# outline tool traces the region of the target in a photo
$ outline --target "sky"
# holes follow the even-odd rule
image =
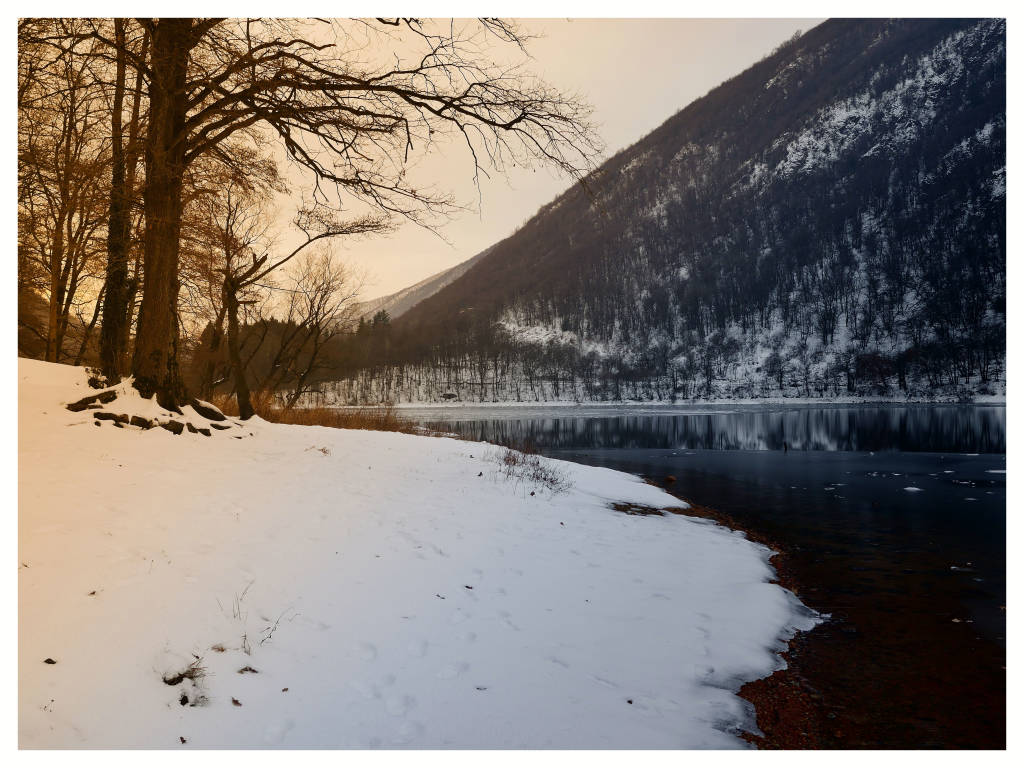
[[[530,42],[528,69],[561,90],[577,92],[593,107],[593,121],[606,148],[604,158],[640,139],[683,107],[750,66],[799,30],[806,31],[823,19],[606,19],[560,20],[521,20],[527,31],[542,36]],[[481,177],[479,192],[474,185],[472,160],[462,146],[436,146],[433,155],[422,162],[417,172],[430,174],[437,187],[452,193],[458,202],[473,209],[448,220],[438,235],[407,223],[392,234],[339,246],[338,255],[364,277],[363,300],[393,293],[469,258],[507,236],[574,182],[545,168],[530,170],[516,168],[488,179]]]

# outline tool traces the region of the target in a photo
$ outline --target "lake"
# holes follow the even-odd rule
[[[1005,624],[1006,582],[1005,407],[984,405],[716,406],[518,406],[401,409],[406,418],[471,439],[531,447],[548,456],[632,472],[652,480],[683,499],[713,509],[784,553],[783,564],[803,602],[831,616],[830,621],[795,642],[789,684],[801,689],[811,711],[801,736],[821,747],[1002,747],[1005,743]]]

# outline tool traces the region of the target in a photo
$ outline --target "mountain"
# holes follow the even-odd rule
[[[387,354],[334,385],[335,395],[348,401],[465,399],[492,400],[825,397],[943,398],[1005,393],[1005,74],[1005,20],[830,20],[800,36],[682,110],[541,210],[517,232],[478,256],[465,272],[403,312],[390,330]]]
[[[386,311],[391,319],[396,319],[417,304],[429,298],[464,274],[473,266],[493,250],[493,246],[467,260],[448,269],[431,276],[413,285],[386,296],[360,303],[356,308],[356,316],[368,319],[381,311]]]

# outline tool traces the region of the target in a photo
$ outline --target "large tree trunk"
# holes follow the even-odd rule
[[[227,341],[229,358],[233,376],[240,419],[250,419],[255,414],[251,402],[251,397],[245,374],[245,367],[240,354],[239,326],[238,319],[239,303],[236,290],[230,282],[226,281],[223,290],[223,299],[226,310],[228,323]]]
[[[112,183],[110,195],[107,250],[108,254],[104,290],[103,320],[100,336],[100,356],[102,372],[109,383],[117,383],[124,372],[125,348],[127,336],[128,274],[128,241],[130,228],[129,193],[127,187],[122,125],[126,64],[124,19],[114,19],[117,57],[111,128],[112,148]]]
[[[150,113],[145,155],[146,179],[144,194],[145,228],[143,268],[145,276],[133,360],[134,385],[145,398],[155,394],[162,407],[175,410],[188,399],[180,373],[177,355],[178,338],[177,305],[179,286],[178,270],[185,146],[186,82],[189,51],[192,45],[191,19],[159,19],[153,25],[151,75],[149,90]]]

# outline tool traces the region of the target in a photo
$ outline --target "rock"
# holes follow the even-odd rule
[[[223,425],[215,423],[210,424],[210,426],[216,429],[221,430],[225,430],[230,429],[230,425]]]
[[[208,437],[211,436],[211,431],[207,428],[197,428],[198,433]]]
[[[180,435],[184,430],[184,423],[173,420],[172,419],[171,421],[160,423],[159,426],[171,432],[176,435]]]
[[[44,663],[47,664],[52,665],[57,663],[54,659],[47,657],[49,658],[44,659]]]
[[[129,423],[133,426],[139,427],[145,430],[151,429],[154,425],[152,421],[139,416],[132,416]]]
[[[94,414],[94,419],[102,421],[107,420],[119,423],[129,423],[130,417],[126,414],[113,414],[115,413],[101,411]]]
[[[226,420],[226,416],[215,407],[193,398],[188,403],[199,415],[210,421],[222,421]]]
[[[66,407],[69,411],[78,412],[85,410],[97,403],[107,404],[113,401],[117,398],[117,392],[113,390],[109,390],[88,396],[72,403],[67,404]]]
[[[187,423],[185,425],[189,433],[194,433],[192,434],[198,433],[198,429],[189,422],[185,422]]]

